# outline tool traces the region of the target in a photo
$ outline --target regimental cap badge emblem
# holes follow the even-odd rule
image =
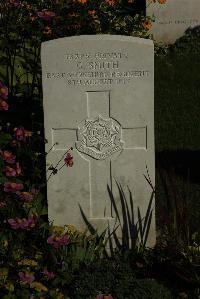
[[[112,118],[105,119],[100,115],[93,119],[87,119],[82,122],[79,126],[77,132],[78,140],[76,143],[76,147],[78,151],[99,160],[103,160],[117,152],[121,151],[123,148],[123,143],[121,140],[121,125],[117,121]]]

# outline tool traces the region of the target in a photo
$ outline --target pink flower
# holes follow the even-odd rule
[[[10,6],[12,6],[16,7],[20,6],[20,2],[17,0],[10,0],[8,1]]]
[[[22,221],[23,219],[22,226],[21,228],[27,230],[31,229],[31,228],[35,227],[35,223],[36,221],[34,217],[29,217],[28,219],[24,219],[23,217]]]
[[[16,193],[19,197],[20,199],[25,201],[26,202],[31,202],[32,201],[34,197],[33,194],[32,194],[29,192],[16,192]]]
[[[4,169],[5,175],[8,177],[15,177],[16,176],[16,172],[15,169],[8,166],[7,165]]]
[[[10,164],[14,164],[15,162],[16,156],[13,155],[12,152],[8,151],[4,150],[6,151],[0,151],[0,155],[5,162]]]
[[[14,129],[16,139],[21,141],[25,141],[26,139],[26,137],[28,137],[32,136],[32,132],[26,130],[22,127],[19,127]]]
[[[106,2],[108,5],[113,6],[116,2],[116,0],[106,0]]]
[[[49,271],[45,268],[43,272],[44,274],[45,275],[46,275],[48,279],[53,279],[55,275],[54,274],[54,273]]]
[[[37,12],[38,17],[42,18],[43,19],[48,21],[52,19],[54,17],[55,17],[56,14],[53,12],[45,9],[41,10],[43,11]]]
[[[31,284],[35,279],[34,275],[28,272],[19,272],[19,274],[18,274],[20,278],[21,282],[29,284]]]
[[[70,153],[67,153],[66,157],[65,157],[64,161],[67,167],[72,167],[74,162],[73,161],[73,155],[72,157]]]
[[[47,243],[52,245],[53,247],[57,249],[62,246],[64,245],[68,245],[70,241],[69,236],[65,235],[61,236],[51,235],[49,238],[48,236]]]
[[[31,192],[33,195],[37,195],[39,193],[39,189],[33,188],[32,187]]]
[[[31,217],[27,219],[23,218],[22,219],[18,218],[12,219],[8,219],[8,223],[10,224],[12,229],[16,230],[19,229],[28,230],[34,227],[35,227],[35,221],[34,217]]]
[[[13,219],[8,219],[8,223],[10,224],[12,229],[16,230],[20,228],[21,228],[21,220],[17,218]]]
[[[8,103],[5,101],[1,99],[0,100],[0,111],[7,111],[9,107]]]
[[[0,98],[5,100],[6,99],[8,98],[8,89],[1,81],[0,84]]]
[[[21,191],[24,187],[23,184],[19,183],[6,182],[5,184],[4,182],[4,190],[5,192],[9,192],[16,193],[17,191]]]
[[[2,209],[6,207],[7,205],[8,204],[4,201],[0,201],[0,209]]]
[[[6,166],[4,169],[5,175],[8,177],[15,177],[20,175],[21,173],[21,166],[20,168],[19,163],[16,163],[16,167],[15,168],[9,167],[11,166]]]
[[[25,140],[25,131],[23,127],[18,127],[20,128],[16,128],[14,129],[15,133],[15,136],[17,140]]]

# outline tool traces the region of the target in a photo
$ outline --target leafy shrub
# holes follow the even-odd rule
[[[70,290],[70,296],[74,299],[81,299],[85,298],[92,299],[98,294],[112,294],[113,297],[117,299],[162,299],[173,299],[171,292],[165,287],[152,279],[137,279],[133,271],[127,263],[123,262],[117,262],[113,260],[107,260],[107,259],[88,265],[83,264],[82,266],[76,274],[75,279],[73,285],[73,289]]]

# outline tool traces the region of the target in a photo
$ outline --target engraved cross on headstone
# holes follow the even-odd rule
[[[111,204],[108,198],[107,185],[108,183],[112,188],[112,164],[117,163],[122,151],[127,151],[140,149],[147,150],[147,126],[139,127],[125,127],[116,120],[112,114],[112,103],[110,91],[86,91],[87,109],[87,113],[86,117],[78,126],[78,128],[53,128],[53,142],[56,142],[61,132],[63,136],[70,134],[76,135],[76,141],[74,146],[82,158],[88,161],[89,165],[90,202],[90,213],[89,218],[95,220],[105,220],[112,217]]]

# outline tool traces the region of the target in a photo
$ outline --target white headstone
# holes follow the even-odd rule
[[[191,27],[192,28],[200,25],[200,0],[167,0],[165,4],[160,4],[158,1],[149,5],[149,0],[145,0],[147,1],[147,10],[146,12],[148,16],[155,18],[155,22],[153,24],[151,32],[153,33],[155,41],[169,44],[174,42],[183,35],[186,30]]]
[[[48,141],[47,148],[53,147],[47,158],[48,162],[55,165],[69,147],[73,147],[74,164],[72,168],[64,167],[54,176],[52,176],[48,184],[48,209],[49,219],[58,225],[71,224],[80,229],[85,228],[78,204],[80,204],[89,221],[101,232],[107,225],[109,220],[112,227],[115,219],[111,211],[111,205],[107,189],[107,184],[111,187],[119,203],[119,195],[116,189],[115,179],[124,187],[128,186],[132,190],[135,207],[139,206],[143,217],[147,207],[151,193],[151,189],[144,177],[147,164],[153,185],[155,172],[154,159],[154,59],[153,42],[149,40],[131,37],[106,35],[97,35],[93,36],[85,36],[67,37],[42,43],[42,63],[45,133]],[[149,245],[153,245],[155,241],[155,220],[153,215],[149,241]]]

